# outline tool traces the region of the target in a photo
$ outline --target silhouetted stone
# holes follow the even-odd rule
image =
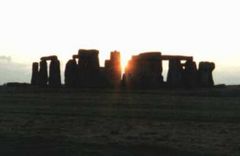
[[[78,64],[81,69],[94,70],[99,70],[99,57],[98,59],[99,51],[94,49],[89,50],[81,49],[78,52],[78,56],[79,60]]]
[[[164,60],[169,61],[169,69],[167,77],[167,82],[167,86],[175,88],[176,87],[184,87],[182,86],[191,87],[195,87],[196,85],[197,75],[196,65],[194,61],[193,63],[193,57],[189,56],[171,55],[161,55],[161,53],[154,52],[152,53],[144,53],[140,54],[137,56],[133,56],[125,70],[125,82],[124,82],[128,87],[130,86],[144,88],[156,88],[165,87],[166,85],[163,81],[162,70],[162,61]],[[182,65],[181,61],[186,61],[186,63]]]
[[[162,55],[162,60],[166,60],[169,61],[169,68],[167,78],[167,86],[170,87],[174,88],[177,87],[195,87],[196,85],[196,65],[194,61],[192,56],[171,55]],[[181,61],[186,61],[186,63],[182,63]]]
[[[58,56],[53,55],[51,56],[41,57],[40,65],[40,69],[38,73],[38,85],[41,86],[46,86],[48,85],[52,87],[57,87],[61,86],[61,82],[60,63],[57,57]],[[48,76],[48,72],[47,61],[51,61],[50,64],[49,78]]]
[[[198,71],[192,56],[168,55],[163,55],[159,52],[154,52],[142,53],[136,56],[133,56],[129,62],[121,80],[121,73],[120,52],[115,51],[111,52],[110,59],[105,61],[105,67],[100,67],[98,57],[99,51],[94,49],[90,50],[80,49],[77,55],[73,55],[73,59],[69,60],[66,65],[65,72],[65,84],[69,87],[99,88],[106,87],[116,87],[139,88],[159,88],[167,86],[174,88],[179,87],[184,87],[191,88],[199,86],[202,87],[210,87],[214,85],[212,73],[215,67],[214,63],[208,62],[200,62]],[[60,63],[56,55],[51,55],[53,56],[42,57],[40,63],[40,69],[38,72],[38,63],[33,63],[32,68],[32,75],[31,84],[34,85],[46,86],[57,87],[61,85],[60,67]],[[169,69],[167,77],[167,83],[163,82],[162,69],[162,61],[165,60],[169,61]],[[48,79],[47,61],[50,61],[50,75]],[[76,59],[78,59],[78,64],[76,60]],[[187,61],[184,63],[181,61]]]
[[[121,88],[126,88],[127,86],[126,74],[124,73],[122,77],[121,84]]]
[[[82,88],[90,88],[109,87],[113,86],[111,82],[109,80],[107,74],[107,70],[105,70],[111,66],[105,65],[108,66],[104,68],[100,67],[99,63],[99,59],[98,57],[99,51],[94,49],[87,50],[85,49],[80,49],[77,55],[73,55],[73,60],[68,61],[66,65],[65,74],[65,82],[66,86],[72,87],[76,86]],[[78,59],[78,64],[76,63],[75,59]],[[111,60],[105,62],[111,62],[111,65],[112,64]],[[120,64],[120,59],[119,57],[119,62],[116,62]],[[111,56],[115,59],[116,56]],[[114,67],[116,66],[115,63],[113,63]],[[115,77],[110,78],[115,80]],[[121,80],[121,74],[119,79]]]
[[[215,64],[212,62],[200,62],[199,65],[198,73],[199,79],[199,83],[201,87],[210,87],[214,86],[214,83],[212,73],[215,68]]]
[[[132,57],[128,62],[127,67],[126,65],[124,76],[125,80],[124,80],[125,82],[124,83],[127,87],[128,88],[134,88],[132,87],[136,86],[134,79],[135,79],[136,65],[137,60],[138,56],[132,56]]]
[[[168,61],[173,59],[178,60],[182,60],[185,61],[183,60],[188,61],[193,61],[193,57],[192,56],[188,56],[174,55],[162,55],[161,58],[163,60],[167,60]]]
[[[169,60],[169,68],[167,76],[167,84],[171,87],[182,87],[183,85],[183,69],[181,63],[181,61],[179,59],[173,58]]]
[[[43,87],[46,86],[47,86],[48,79],[48,75],[47,64],[46,60],[42,60],[41,62],[40,60],[40,66],[39,75],[38,84]]]
[[[54,60],[58,60],[58,57],[56,55],[52,55],[50,56],[45,56],[40,58],[41,61],[47,61]]]
[[[80,49],[78,53],[78,86],[81,87],[87,88],[98,87],[102,86],[100,76],[101,78],[99,60],[98,56],[99,52],[98,50],[88,50]]]
[[[54,57],[55,58],[51,58],[50,66],[49,79],[49,86],[53,87],[57,87],[61,86],[61,78],[60,67],[60,63],[58,59]]]
[[[66,65],[65,72],[65,85],[69,87],[77,87],[78,75],[78,69],[77,64],[75,59],[72,59],[68,61]]]
[[[127,84],[129,87],[140,88],[159,88],[163,83],[162,70],[162,66],[161,53],[159,52],[152,52],[148,53],[144,53],[137,55],[139,56],[134,56],[133,55],[132,60],[130,60],[125,72],[126,76],[126,80]]]
[[[193,88],[198,86],[197,77],[198,79],[197,73],[198,75],[197,66],[196,68],[196,63],[194,61],[190,60],[189,60],[185,63],[184,76],[183,74],[184,82],[184,86],[188,88]]]
[[[114,51],[112,52],[111,53],[110,60],[106,60],[105,63],[105,68],[107,80],[108,80],[110,85],[116,87],[116,88],[120,87],[121,81],[121,67],[120,56],[120,52]]]
[[[36,62],[35,61],[32,65],[32,72],[31,85],[38,85],[38,79],[39,73],[38,72],[39,64]]]

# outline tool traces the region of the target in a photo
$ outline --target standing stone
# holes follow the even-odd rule
[[[138,62],[138,66],[137,73],[138,71],[141,87],[146,88],[158,88],[162,85],[163,81],[162,72],[162,66],[161,53],[159,52],[149,52],[147,53],[143,53],[139,55]]]
[[[79,57],[78,68],[78,86],[80,87],[84,87],[89,88],[102,86],[101,81],[99,78],[100,76],[100,69],[99,60],[98,56],[99,52],[98,50],[88,50],[80,49],[78,53]]]
[[[49,82],[49,86],[52,87],[57,87],[61,86],[61,81],[60,68],[60,64],[59,60],[55,58],[56,59],[52,59],[50,63],[50,67]]]
[[[184,78],[184,83],[185,87],[189,88],[193,88],[198,86],[197,80],[197,76],[198,70],[197,72],[196,62],[192,61],[193,60],[189,60],[185,63],[184,76],[183,74]]]
[[[39,64],[36,62],[35,61],[32,65],[32,72],[31,85],[38,85],[38,74],[39,76],[38,70],[39,66],[38,68]]]
[[[111,56],[110,58],[112,66],[112,78],[114,82],[115,87],[116,86],[119,86],[120,85],[121,77],[121,59],[120,52],[116,51],[112,51],[114,52],[111,52]]]
[[[121,88],[126,88],[127,86],[126,74],[124,73],[122,77],[121,84]]]
[[[72,59],[68,61],[66,65],[65,72],[65,85],[69,87],[77,87],[78,71],[78,69],[77,64],[75,59]]]
[[[212,87],[214,86],[214,82],[212,73],[215,68],[215,64],[212,62],[200,62],[199,65],[198,75],[199,77],[199,83],[200,87]]]
[[[126,65],[124,76],[125,74],[125,83],[126,87],[130,89],[130,88],[134,88],[135,84],[136,74],[136,70],[137,60],[138,56],[134,55],[128,62],[127,67]]]
[[[120,56],[120,52],[114,51],[112,52],[111,53],[110,60],[106,60],[105,63],[105,68],[107,80],[111,87],[119,88],[121,84],[121,65]]]
[[[47,86],[48,79],[48,75],[47,64],[46,60],[41,60],[40,63],[39,77],[38,81],[40,82],[38,82],[39,86],[45,87],[46,86]]]
[[[80,68],[85,68],[91,70],[99,70],[99,67],[100,69],[98,54],[99,56],[99,51],[94,49],[90,50],[80,49],[78,52],[79,57],[79,61],[78,63]]]
[[[125,70],[125,81],[128,88],[159,88],[163,85],[162,66],[161,53],[159,52],[148,52],[146,53],[142,53],[137,56],[133,56],[132,58],[129,62],[127,67]]]
[[[182,62],[178,59],[174,59],[174,58],[169,60],[169,68],[167,78],[167,84],[171,87],[182,87],[183,85],[183,69],[181,63]]]

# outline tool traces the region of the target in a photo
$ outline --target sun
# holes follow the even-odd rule
[[[125,55],[121,55],[121,69],[123,74],[125,71],[126,66],[127,67],[128,62],[130,58],[129,56]]]

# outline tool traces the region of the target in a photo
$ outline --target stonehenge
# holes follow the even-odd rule
[[[64,77],[65,87],[76,88],[136,88],[145,89],[174,88],[188,88],[211,87],[215,86],[212,73],[215,68],[215,64],[212,62],[200,62],[198,68],[192,56],[170,55],[164,55],[160,52],[146,52],[135,55],[128,61],[128,64],[123,72],[121,68],[121,54],[117,51],[112,51],[110,54],[110,58],[105,61],[104,67],[100,67],[99,58],[99,51],[95,49],[79,49],[77,54],[72,55],[72,57],[65,65]],[[48,87],[60,87],[61,85],[60,63],[57,56],[53,55],[40,58],[40,63],[34,62],[32,65],[32,73],[31,84],[35,86]],[[168,61],[168,69],[166,81],[163,80],[163,61]],[[48,74],[48,61],[50,61],[49,70],[49,77]]]
[[[184,82],[183,82],[185,87],[189,88],[193,88],[198,86],[198,72],[196,64],[197,63],[192,60],[188,60],[187,62],[186,60],[185,67],[183,74]]]
[[[102,73],[104,72],[99,63],[99,59],[98,54],[99,56],[99,51],[94,49],[80,49],[76,55],[73,55],[72,59],[67,62],[65,70],[65,83],[66,87],[88,88],[92,88],[103,87],[106,85],[106,76]]]
[[[126,69],[125,72],[124,78],[126,82],[125,84],[129,87],[132,88],[156,88],[160,87],[163,83],[162,68],[161,53],[159,52],[152,52],[148,53],[144,53],[140,54],[137,56],[133,56],[131,60],[130,60]]]
[[[109,82],[111,86],[114,86],[115,88],[120,86],[121,80],[121,67],[120,52],[116,51],[112,51],[114,52],[111,52],[110,56],[110,60],[106,60],[105,63],[105,69],[107,81]]]
[[[183,84],[183,68],[180,60],[175,58],[173,58],[169,60],[169,68],[167,76],[167,82],[170,87],[181,87]]]
[[[100,67],[99,62],[99,51],[94,49],[80,49],[77,54],[73,55],[72,59],[67,62],[65,70],[65,85],[68,87],[88,88],[103,87],[119,87],[121,82],[121,69],[120,56],[120,52],[115,51],[111,52],[110,57],[110,59],[105,61],[105,67]]]
[[[62,86],[61,85],[61,80],[60,65],[60,61],[56,58],[57,59],[52,59],[50,63],[49,79],[49,86],[54,87]]]
[[[38,81],[38,85],[42,87],[43,87],[47,86],[48,80],[48,76],[47,61],[45,60],[41,60],[40,63],[39,75],[38,73],[39,76]]]
[[[66,64],[65,71],[64,76],[65,74],[65,85],[69,87],[77,87],[77,83],[78,79],[77,80],[78,74],[78,69],[76,60],[75,60],[73,56],[73,59],[69,60]]]
[[[168,86],[173,87],[183,87],[192,88],[197,86],[197,70],[196,63],[194,62],[192,57],[188,56],[163,56],[163,60],[168,60],[169,62],[169,68],[167,78],[167,82]],[[185,63],[181,63],[181,61],[185,61]]]
[[[98,50],[92,49],[88,50],[84,49],[80,49],[78,52],[78,64],[80,69],[88,71],[98,71],[100,66],[99,63],[99,57],[98,59],[99,52]]]
[[[94,49],[87,50],[83,49],[80,49],[78,52],[78,86],[83,88],[84,87],[88,87],[92,88],[93,87],[97,87],[101,86],[99,78],[100,78],[100,74],[99,72],[100,68],[98,54],[99,56],[99,51]]]
[[[39,65],[37,62],[33,62],[32,67],[32,73],[31,84],[35,86],[38,85],[38,73],[39,75],[38,71]]]
[[[33,63],[32,72],[32,79],[31,84],[34,85],[38,85],[42,87],[50,86],[51,87],[60,87],[61,85],[61,76],[60,67],[60,63],[57,57],[58,56],[52,55],[54,56],[50,56],[42,57],[40,63],[40,68],[38,71],[38,63]],[[48,66],[47,61],[50,61],[49,76],[48,75]]]
[[[214,86],[214,84],[212,72],[215,68],[215,64],[212,62],[200,62],[199,65],[198,75],[199,77],[199,83],[200,87],[210,87]]]
[[[197,69],[196,64],[192,56],[165,55],[163,55],[159,52],[149,52],[147,53],[142,53],[136,56],[133,56],[131,60],[128,62],[128,66],[126,67],[123,79],[125,85],[129,88],[163,88],[161,87],[180,88],[180,87],[185,88],[208,87],[213,87],[214,85],[212,74],[212,72],[215,66],[214,63],[204,62],[199,63],[199,69]],[[163,82],[162,69],[162,61],[168,61],[169,65],[168,67],[167,80],[166,82]]]

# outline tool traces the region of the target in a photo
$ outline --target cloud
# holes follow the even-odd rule
[[[31,73],[30,69],[31,71],[30,65],[17,63],[12,61],[11,57],[1,56],[0,57],[0,84],[3,84],[9,82],[28,82],[30,81]]]
[[[232,85],[239,84],[240,84],[240,66],[236,65],[236,66],[220,67],[219,68],[217,67],[213,72],[214,79],[217,85],[218,84],[223,83]]]
[[[0,60],[1,62],[4,61],[11,62],[11,57],[9,56],[0,56]]]

